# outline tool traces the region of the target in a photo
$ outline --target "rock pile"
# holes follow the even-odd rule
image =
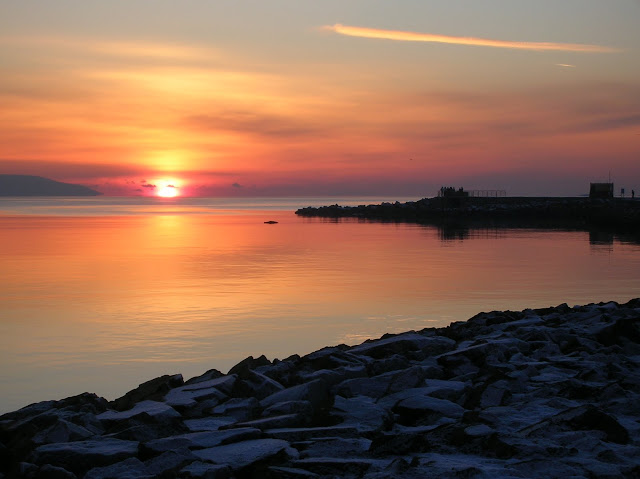
[[[483,313],[449,327],[390,335],[355,346],[328,347],[304,356],[271,361],[263,357],[245,359],[225,375],[213,369],[185,383],[180,375],[157,377],[112,402],[88,393],[62,400],[37,403],[0,417],[0,477],[105,479],[110,478],[374,478],[475,477],[500,478],[547,477],[628,478],[640,476],[640,298],[626,304],[608,303],[531,310]]]

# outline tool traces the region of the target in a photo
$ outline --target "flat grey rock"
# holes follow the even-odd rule
[[[175,450],[166,451],[159,455],[145,461],[144,464],[148,472],[154,477],[169,477],[173,475],[182,467],[192,462],[197,459],[189,449],[173,449]]]
[[[216,417],[211,417],[195,419],[186,419],[184,422],[185,426],[192,432],[207,431],[215,431],[224,426],[237,422],[236,418],[229,416],[218,416]]]
[[[181,448],[198,449],[207,448],[229,443],[245,441],[251,439],[256,439],[260,437],[261,433],[259,429],[246,427],[242,428],[214,431],[198,432],[157,439],[144,444],[144,448],[155,453],[159,453],[173,450]]]
[[[47,464],[33,472],[33,477],[52,479],[77,479],[77,476],[73,473],[61,467],[51,466],[53,465]]]
[[[50,464],[63,467],[73,472],[92,466],[103,466],[112,464],[138,454],[138,442],[107,438],[93,440],[47,444],[36,448],[34,452],[34,459],[37,464]]]
[[[267,429],[291,427],[300,427],[307,426],[308,422],[303,415],[295,413],[293,414],[288,414],[257,419],[249,421],[235,423],[232,427],[256,428],[262,430]]]
[[[301,451],[301,457],[322,457],[351,458],[361,456],[367,456],[372,440],[364,438],[316,438],[314,441]]]
[[[469,436],[486,436],[497,432],[492,428],[485,424],[481,424],[479,425],[469,426],[464,429],[464,433]]]
[[[233,473],[230,466],[214,464],[198,461],[194,461],[189,465],[181,469],[179,473],[179,477],[189,479],[229,479],[232,477]]]
[[[311,415],[313,412],[313,406],[309,401],[301,400],[297,400],[293,401],[285,401],[276,403],[264,409],[261,416],[265,417],[276,416],[288,414],[296,414]]]
[[[290,467],[271,466],[267,469],[273,476],[279,479],[316,479],[321,477],[317,474],[303,469]]]
[[[237,422],[251,420],[259,413],[260,405],[256,398],[251,397],[249,398],[233,398],[218,406],[213,409],[213,413],[219,415],[234,417]]]
[[[315,457],[311,458],[300,459],[293,462],[294,467],[302,468],[321,475],[334,475],[347,476],[354,475],[357,477],[363,474],[374,465],[380,467],[382,463],[386,466],[387,462],[374,459],[353,457],[355,458],[327,457]]]
[[[88,439],[96,434],[83,427],[68,421],[60,419],[52,426],[37,433],[33,438],[33,442],[36,444],[45,444],[59,442],[68,442]]]
[[[164,400],[168,405],[176,407],[191,407],[196,406],[197,402],[209,399],[214,399],[221,401],[229,397],[220,390],[225,389],[229,387],[230,382],[235,383],[235,377],[230,381],[228,377],[222,377],[206,381],[193,383],[172,389],[165,395]]]
[[[170,406],[162,402],[153,401],[149,400],[145,400],[138,403],[131,409],[122,412],[110,410],[100,414],[97,417],[98,420],[107,422],[112,421],[122,421],[129,420],[135,417],[145,415],[156,420],[170,420],[182,417],[177,411]]]
[[[302,441],[315,438],[338,437],[348,438],[359,437],[358,428],[351,426],[338,425],[336,426],[301,428],[287,428],[271,429],[263,431],[270,437],[292,441]]]
[[[85,479],[149,479],[155,477],[139,459],[135,458],[130,458],[121,462],[107,466],[94,468],[88,471],[84,478]]]
[[[330,398],[328,386],[323,380],[314,380],[313,381],[279,391],[261,400],[260,405],[264,408],[271,406],[277,403],[288,401],[308,401],[314,409],[328,406],[330,403]]]
[[[247,467],[254,463],[267,459],[284,451],[290,446],[287,441],[275,439],[256,439],[246,441],[239,443],[226,445],[194,451],[194,454],[201,459],[216,464],[222,464],[227,465],[234,470],[238,470]]]
[[[358,396],[351,398],[344,398],[336,394],[334,404],[333,413],[342,418],[341,426],[351,426],[357,429],[361,433],[378,431],[384,429],[394,421],[390,410],[386,409],[379,404],[372,398],[365,396]]]

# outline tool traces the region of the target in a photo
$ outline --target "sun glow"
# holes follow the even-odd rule
[[[156,185],[155,191],[155,195],[160,197],[169,198],[180,196],[180,190],[178,181],[171,179],[167,179],[163,180],[158,180],[154,182]]]
[[[157,190],[157,195],[161,197],[174,197],[178,196],[178,192],[176,187],[170,185],[162,187]]]

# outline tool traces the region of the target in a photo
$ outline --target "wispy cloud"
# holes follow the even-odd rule
[[[575,68],[575,65],[569,64],[559,63],[554,65],[565,68]]]
[[[537,51],[564,51],[590,53],[610,53],[620,51],[615,48],[597,45],[543,42],[528,42],[512,41],[467,37],[461,37],[415,32],[379,29],[336,24],[322,27],[324,29],[343,35],[356,37],[380,39],[399,41],[424,42],[441,43],[474,46]]]
[[[217,52],[209,48],[201,48],[187,45],[133,41],[111,41],[101,40],[89,37],[73,36],[59,36],[0,36],[0,45],[10,46],[44,48],[42,47],[64,49],[71,52],[88,53],[120,58],[140,58],[163,59],[196,60],[210,60],[218,56]]]

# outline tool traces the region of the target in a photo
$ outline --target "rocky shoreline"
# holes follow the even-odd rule
[[[355,346],[328,347],[302,357],[295,355],[283,360],[247,357],[225,375],[214,369],[185,382],[180,374],[152,379],[113,402],[88,393],[58,401],[36,403],[0,417],[0,477],[105,479],[110,478],[419,478],[524,478],[543,477],[640,478],[640,298],[624,304],[608,303],[484,313],[449,326],[390,335]]]
[[[504,226],[518,226],[589,229],[594,228],[636,233],[640,232],[640,200],[627,198],[593,199],[582,197],[511,197],[489,198],[485,197],[443,198],[437,197],[402,203],[401,202],[353,206],[332,205],[317,207],[307,207],[298,209],[294,214],[305,217],[344,218],[357,218],[384,221],[406,221],[439,225],[449,222],[469,222],[481,225]]]

